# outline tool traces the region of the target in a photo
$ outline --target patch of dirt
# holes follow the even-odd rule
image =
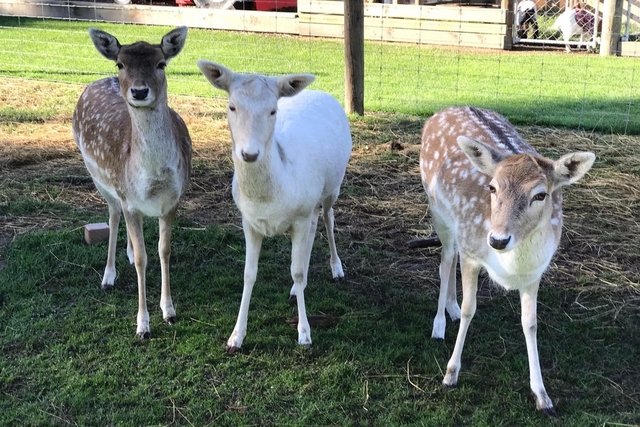
[[[428,288],[436,296],[438,283],[438,249],[409,250],[407,243],[410,239],[431,236],[432,229],[418,167],[419,148],[423,117],[368,114],[365,118],[353,121],[354,150],[343,185],[343,191],[335,206],[336,233],[343,246],[341,253],[346,269],[356,270],[370,262],[357,251],[364,247],[388,256],[388,264],[379,266],[382,278],[391,268],[395,278],[405,286]],[[519,128],[523,136],[544,155],[555,158],[570,151],[594,151],[599,158],[589,175],[565,192],[565,231],[561,246],[545,281],[555,285],[614,288],[623,287],[640,292],[640,145],[640,138],[635,136],[605,135],[532,126]],[[105,203],[91,182],[71,134],[72,101],[65,104],[44,120],[19,123],[0,117],[0,248],[11,242],[17,235],[43,229],[66,229],[79,226],[65,216],[38,210],[17,215],[8,207],[25,196],[37,201],[53,201],[107,216]],[[225,117],[225,103],[221,100],[172,96],[169,103],[181,114],[190,130],[194,149],[192,183],[182,202],[179,214],[202,226],[215,225],[241,228],[240,216],[231,196],[232,163],[230,157],[230,140]],[[77,99],[82,89],[77,86],[8,79],[0,82],[3,104],[20,109],[39,109],[42,96],[33,96],[52,93],[67,99]],[[0,249],[0,268],[3,261]]]

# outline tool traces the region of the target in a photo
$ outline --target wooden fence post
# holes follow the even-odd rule
[[[344,33],[345,65],[345,109],[347,113],[356,113],[360,115],[364,114],[364,0],[344,0]]]
[[[620,45],[619,47],[622,24],[622,13],[624,0],[604,0],[604,6],[602,24],[602,29],[600,49],[600,56],[605,56],[620,54]]]

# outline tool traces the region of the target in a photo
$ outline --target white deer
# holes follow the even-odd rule
[[[439,271],[441,283],[437,314],[433,323],[432,339],[444,339],[446,309],[453,320],[461,319],[455,346],[443,382],[444,387],[456,387],[461,364],[461,356],[469,325],[475,313],[478,275],[483,268],[487,271],[491,279],[506,289],[520,291],[521,319],[529,360],[530,386],[535,396],[537,408],[550,416],[556,413],[543,384],[536,341],[537,321],[536,307],[539,282],[559,244],[562,227],[562,188],[579,180],[591,167],[595,159],[594,154],[586,152],[568,154],[556,161],[542,157],[522,139],[513,126],[503,117],[491,111],[467,107],[444,109],[428,119],[423,129],[420,165],[423,185],[427,193],[437,235],[443,244]],[[456,264],[459,255],[463,295],[461,310],[456,299]]]
[[[80,97],[73,116],[73,133],[87,168],[97,188],[106,200],[109,208],[109,238],[107,262],[102,282],[102,289],[112,288],[116,279],[115,254],[120,216],[123,211],[127,229],[127,254],[137,273],[139,301],[137,320],[137,336],[145,339],[150,337],[149,314],[147,309],[145,274],[147,259],[143,234],[143,216],[159,217],[159,251],[162,282],[160,305],[166,322],[173,324],[176,316],[170,292],[169,267],[171,229],[175,218],[179,200],[187,187],[190,175],[191,153],[191,141],[187,128],[178,114],[168,107],[165,69],[170,59],[176,56],[184,46],[187,33],[187,27],[178,27],[164,36],[158,46],[141,41],[128,45],[121,45],[115,37],[98,29],[90,29],[89,34],[97,50],[105,57],[115,62],[119,70],[118,77],[105,78],[89,85]]]
[[[339,102],[327,93],[303,89],[315,79],[314,75],[296,74],[273,77],[254,74],[238,74],[218,64],[200,59],[197,66],[213,86],[228,92],[228,123],[231,135],[234,172],[232,188],[233,198],[241,213],[246,246],[243,294],[236,324],[227,344],[227,352],[232,353],[240,348],[246,335],[247,319],[250,299],[258,268],[258,260],[263,237],[278,235],[290,230],[292,243],[291,262],[291,275],[294,281],[289,295],[297,300],[298,316],[298,344],[303,345],[311,344],[310,328],[306,313],[304,295],[311,252],[321,206],[330,249],[330,264],[334,281],[344,277],[341,261],[337,254],[334,236],[334,217],[332,205],[336,201],[351,153],[352,142],[348,120]]]

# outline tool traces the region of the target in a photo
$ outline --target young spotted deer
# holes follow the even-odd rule
[[[433,325],[432,338],[444,339],[445,307],[452,320],[461,319],[455,346],[443,382],[444,387],[456,386],[461,363],[461,356],[468,328],[476,309],[477,280],[481,269],[485,269],[492,280],[508,290],[519,290],[521,302],[521,319],[529,359],[530,383],[538,409],[549,415],[556,415],[553,405],[545,390],[539,363],[536,338],[537,325],[536,304],[539,282],[559,244],[562,227],[562,188],[579,180],[591,167],[595,159],[594,154],[585,152],[569,154],[555,161],[542,157],[522,139],[513,126],[503,117],[491,111],[467,107],[442,110],[427,120],[423,130],[420,164],[423,185],[427,193],[437,235],[442,243],[440,274],[441,283],[437,314]],[[456,301],[456,266],[458,255],[460,259],[463,294],[461,310]]]
[[[228,354],[240,349],[246,334],[249,304],[258,269],[258,260],[263,238],[290,232],[292,243],[290,272],[294,283],[289,295],[297,301],[298,315],[298,344],[311,345],[311,330],[306,314],[304,295],[311,252],[320,212],[322,212],[330,250],[330,264],[334,280],[344,277],[341,261],[337,254],[334,236],[334,215],[332,207],[337,198],[351,153],[352,141],[348,119],[340,103],[325,91],[303,90],[316,78],[311,74],[293,74],[275,77],[252,74],[238,74],[223,66],[206,60],[198,60],[198,67],[214,87],[228,92],[229,99],[227,114],[231,136],[234,171],[232,190],[234,200],[242,215],[242,223],[246,244],[246,259],[244,271],[244,286],[237,322],[227,344]]]
[[[127,225],[127,252],[130,262],[135,264],[137,274],[139,301],[137,320],[137,336],[145,339],[150,337],[149,314],[147,310],[145,274],[147,259],[143,235],[143,216],[159,217],[159,250],[162,286],[160,304],[165,321],[173,323],[176,316],[171,297],[169,279],[169,264],[171,231],[180,198],[185,191],[189,182],[191,157],[191,140],[184,122],[167,104],[167,82],[164,70],[170,59],[176,56],[184,46],[187,33],[187,27],[178,27],[164,36],[160,44],[154,45],[142,41],[122,46],[114,36],[96,29],[90,29],[89,34],[97,50],[105,57],[115,62],[119,70],[118,77],[105,78],[89,85],[80,97],[73,116],[73,133],[85,164],[97,188],[106,200],[109,208],[109,238],[107,262],[102,282],[102,289],[113,287],[116,278],[115,255],[118,227],[122,211]]]

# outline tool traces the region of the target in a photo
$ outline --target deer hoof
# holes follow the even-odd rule
[[[175,316],[171,316],[164,319],[167,324],[172,325],[176,323],[176,318]]]
[[[549,407],[547,408],[543,408],[539,410],[545,415],[554,418],[559,418],[559,416],[554,407]]]
[[[102,290],[105,291],[112,291],[114,289],[114,285],[112,284],[102,284],[101,287]]]
[[[227,346],[226,353],[228,355],[234,354],[234,353],[240,349],[239,347],[231,346]]]
[[[146,331],[147,332],[140,332],[136,334],[136,337],[141,340],[146,340],[150,339],[150,332]]]

